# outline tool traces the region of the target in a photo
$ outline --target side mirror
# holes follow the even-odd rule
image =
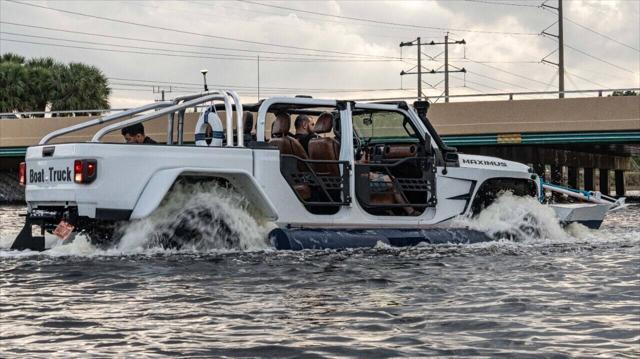
[[[370,114],[368,118],[364,118],[363,120],[363,124],[367,126],[371,126],[373,123],[373,119],[372,121],[373,114]]]
[[[445,152],[444,157],[445,162],[458,162],[459,158],[458,153],[454,152]]]

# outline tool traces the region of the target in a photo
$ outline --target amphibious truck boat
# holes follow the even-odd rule
[[[52,232],[64,239],[71,233],[86,233],[94,242],[102,244],[117,240],[112,231],[120,222],[135,221],[149,216],[171,192],[178,182],[215,183],[226,186],[248,199],[254,212],[276,225],[267,238],[278,249],[329,248],[372,246],[379,242],[401,246],[420,243],[463,242],[487,240],[481,232],[450,228],[451,221],[459,216],[476,214],[493,202],[499,193],[507,190],[518,196],[540,197],[542,190],[540,178],[526,165],[497,158],[461,154],[443,142],[427,118],[428,102],[362,102],[302,97],[275,97],[243,105],[234,91],[217,90],[180,97],[108,115],[49,133],[37,145],[28,148],[25,161],[20,168],[20,180],[25,185],[27,206],[26,221],[12,248],[44,250],[44,232]],[[166,139],[160,144],[129,144],[104,141],[104,136],[128,126],[166,117]],[[292,117],[305,116],[313,121],[315,135],[304,145],[293,136]],[[94,126],[100,126],[89,142],[61,143],[51,141],[61,136]],[[197,106],[204,108],[192,132],[186,130],[185,112]],[[40,226],[40,235],[33,235],[32,226]]]

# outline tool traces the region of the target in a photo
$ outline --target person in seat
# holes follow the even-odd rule
[[[145,137],[145,132],[144,127],[141,123],[137,123],[126,127],[121,129],[121,133],[125,139],[126,143],[133,144],[155,144],[158,143],[146,135]]]
[[[243,130],[243,134],[245,145],[251,141],[255,141],[256,139],[255,135],[251,134],[254,126],[254,118],[252,113],[250,112],[244,112],[243,115],[243,124],[244,122]]]
[[[298,140],[305,150],[308,155],[309,152],[309,141],[314,138],[318,137],[313,131],[313,126],[315,125],[311,120],[309,116],[302,114],[296,117],[294,125],[296,130],[294,137]]]

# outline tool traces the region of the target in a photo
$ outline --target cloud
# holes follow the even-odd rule
[[[399,77],[399,72],[415,65],[416,47],[402,49],[403,62],[275,62],[268,57],[302,57],[299,53],[314,54],[313,58],[353,58],[357,55],[324,53],[238,42],[121,24],[40,9],[4,1],[0,5],[0,18],[4,21],[80,31],[205,46],[193,47],[114,39],[28,28],[2,24],[0,31],[85,41],[174,50],[174,56],[149,55],[68,48],[0,41],[0,52],[16,52],[28,57],[51,56],[61,61],[80,61],[98,66],[110,77],[130,80],[112,80],[114,90],[111,100],[112,107],[126,107],[158,99],[151,86],[160,85],[174,95],[199,89],[202,82],[201,68],[209,69],[208,80],[210,84],[236,86],[246,100],[254,101],[257,95],[258,73],[257,53],[205,48],[211,46],[278,52],[283,54],[260,53],[260,95],[309,93],[317,97],[380,97],[414,93],[413,91],[339,92],[321,94],[316,89],[400,89],[415,89],[416,76]],[[400,24],[414,24],[430,28],[416,28],[349,20],[232,1],[209,2],[205,1],[97,1],[87,2],[65,1],[40,1],[35,4],[175,29],[261,42],[355,54],[392,57],[400,56],[399,42],[412,40],[419,36],[425,41],[442,41],[446,28],[515,33],[538,33],[556,20],[555,13],[534,7],[518,7],[463,1],[276,1],[267,4],[333,15],[371,19]],[[467,46],[450,45],[451,64],[468,69],[468,75],[451,74],[452,94],[487,92],[555,89],[556,67],[534,63],[552,52],[558,46],[550,39],[535,35],[525,36],[451,30],[450,39],[465,39]],[[600,84],[611,88],[640,86],[640,53],[572,23],[565,23],[566,43],[597,57],[631,71],[627,72],[569,49],[565,50],[570,89],[588,89]],[[640,49],[640,3],[635,1],[611,1],[599,2],[579,0],[565,3],[565,16],[583,26]],[[203,52],[212,54],[229,53],[252,57],[241,61],[190,57],[186,55],[215,57],[220,55],[189,54],[175,51]],[[144,52],[152,51],[47,40],[48,43]],[[425,46],[423,53],[435,57],[443,50],[442,46]],[[436,69],[442,65],[442,55],[435,61],[425,60],[424,67]],[[442,81],[442,75],[424,75],[425,82],[435,84]],[[44,42],[28,38],[2,34],[3,39]],[[436,89],[426,89],[429,95],[437,96],[443,91],[440,83]],[[539,5],[537,1],[519,2],[521,5]],[[301,88],[310,90],[288,90],[280,88]],[[475,63],[469,60],[491,62],[487,64]],[[547,59],[556,62],[556,53]],[[184,83],[170,85],[161,81]],[[557,27],[551,26],[548,31],[555,32]]]

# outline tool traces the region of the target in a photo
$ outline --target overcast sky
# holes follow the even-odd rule
[[[454,0],[442,1],[105,1],[32,1],[30,6],[6,0],[0,0],[0,53],[14,52],[27,57],[50,56],[62,62],[81,62],[98,66],[109,78],[113,92],[110,100],[112,107],[127,107],[151,101],[160,96],[153,93],[153,85],[174,92],[167,97],[199,90],[202,80],[201,69],[209,69],[207,80],[211,86],[237,89],[246,101],[254,101],[257,97],[259,56],[260,97],[276,94],[310,94],[316,97],[383,97],[416,94],[416,75],[398,75],[415,66],[416,47],[399,48],[399,43],[421,37],[423,42],[442,41],[448,31],[450,41],[466,40],[466,45],[450,45],[451,70],[464,67],[469,73],[451,73],[451,95],[460,94],[557,90],[557,67],[539,62],[543,58],[557,63],[557,42],[551,37],[538,35],[546,28],[549,33],[557,34],[557,12],[538,7],[543,1]],[[565,34],[566,90],[640,87],[640,0],[600,1],[564,0]],[[424,46],[424,70],[442,70],[444,46]],[[435,99],[444,89],[443,74],[424,75],[424,92]],[[558,0],[549,0],[545,3],[556,8]],[[50,10],[42,7],[54,8],[75,13]]]

